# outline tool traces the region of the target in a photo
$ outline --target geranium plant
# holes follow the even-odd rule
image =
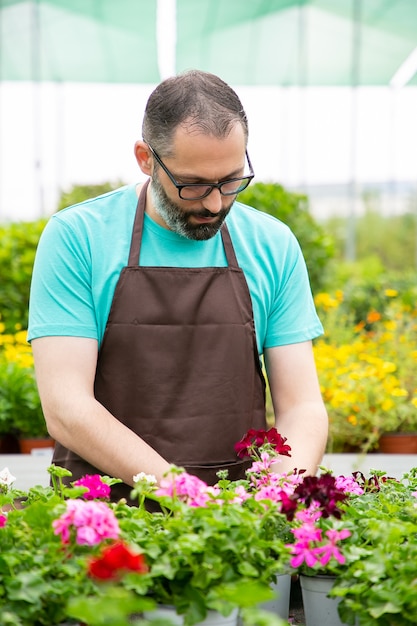
[[[359,472],[355,472],[349,477],[339,476],[335,477],[326,472],[318,477],[307,477],[296,488],[290,502],[297,505],[289,514],[294,521],[291,565],[297,573],[313,576],[319,574],[333,576],[335,581],[329,596],[340,598],[338,610],[343,623],[354,625],[358,623],[362,626],[412,626],[417,613],[416,576],[415,564],[417,555],[417,468],[398,480],[387,477],[383,471],[373,470],[369,479]]]
[[[278,506],[255,487],[259,468],[254,464],[252,476],[243,481],[231,482],[224,473],[215,487],[208,487],[205,483],[175,467],[158,488],[151,476],[137,475],[133,495],[139,499],[136,508],[122,500],[114,504],[108,500],[114,479],[89,475],[65,488],[62,479],[69,471],[53,466],[49,467],[53,487],[33,487],[26,493],[10,488],[10,480],[6,476],[0,496],[0,603],[3,624],[10,626],[50,626],[72,619],[91,625],[110,623],[114,626],[129,624],[130,614],[148,610],[160,603],[172,605],[184,618],[184,625],[200,623],[211,609],[227,614],[237,607],[242,607],[247,624],[278,624],[279,620],[267,615],[260,618],[256,608],[257,604],[271,597],[270,584],[288,560],[289,549],[285,546],[290,535],[286,517],[278,511]],[[144,505],[152,499],[159,503],[162,511],[149,514]]]

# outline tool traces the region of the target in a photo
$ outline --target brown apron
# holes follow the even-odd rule
[[[251,428],[265,428],[265,383],[258,356],[251,300],[245,277],[238,264],[226,224],[220,230],[228,266],[195,268],[139,266],[139,262],[148,182],[142,188],[137,207],[128,265],[122,269],[115,291],[98,360],[95,382],[95,396],[115,417],[141,437],[169,462],[185,468],[211,485],[217,481],[216,471],[227,469],[232,480],[244,477],[249,462],[238,460],[233,446]],[[74,481],[87,473],[101,473],[78,456],[57,443],[53,462],[72,470]],[[122,484],[112,488],[112,498],[128,497],[132,488]]]

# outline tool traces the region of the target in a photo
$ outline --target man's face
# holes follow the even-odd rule
[[[173,145],[173,156],[162,160],[179,184],[219,182],[244,175],[245,157],[245,139],[243,130],[240,124],[236,124],[228,136],[224,139],[189,131],[182,127],[176,130]],[[154,161],[151,188],[152,205],[148,213],[161,225],[189,239],[198,240],[207,240],[214,236],[222,225],[237,196],[223,196],[218,189],[213,189],[209,195],[199,200],[184,200],[179,197],[178,191],[164,170]]]

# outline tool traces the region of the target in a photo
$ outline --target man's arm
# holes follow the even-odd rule
[[[121,423],[101,404],[94,398],[94,383],[98,353],[97,340],[75,337],[44,337],[31,341],[35,363],[36,376],[43,409],[49,432],[52,437],[106,474],[119,478],[131,486],[133,476],[141,471],[155,475],[159,481],[170,465],[154,450],[132,431]]]
[[[281,457],[283,461],[274,468],[279,472],[286,472],[295,469],[306,469],[308,474],[315,475],[324,453],[328,434],[328,419],[326,410],[321,396],[312,347],[311,341],[266,349],[264,358],[275,414],[275,424],[278,432],[288,439],[287,443],[291,446],[291,457]]]

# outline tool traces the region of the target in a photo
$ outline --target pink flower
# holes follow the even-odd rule
[[[160,487],[156,492],[156,496],[167,496],[171,498],[176,496],[182,501],[191,506],[200,507],[204,507],[211,498],[210,490],[207,484],[196,476],[183,472],[181,474],[164,478],[160,482]]]
[[[334,529],[329,529],[325,534],[329,539],[330,541],[319,548],[318,550],[320,554],[320,564],[323,566],[327,565],[332,557],[336,559],[340,564],[344,564],[346,560],[344,556],[340,551],[337,545],[336,545],[338,541],[342,540],[350,536],[351,534],[349,530],[345,529],[338,531]]]
[[[309,567],[313,567],[318,561],[318,548],[312,546],[310,542],[306,541],[301,541],[294,544],[289,544],[288,546],[290,549],[293,556],[290,562],[291,567],[295,569],[300,567],[304,563]]]
[[[70,541],[71,534],[75,533],[75,539],[77,544],[82,545],[94,545],[98,544],[105,539],[117,539],[120,532],[119,526],[116,518],[112,510],[104,502],[74,500],[70,500],[66,502],[67,511],[57,519],[53,521],[54,534],[61,535],[62,542],[66,544]]]
[[[256,501],[266,500],[270,500],[274,502],[282,502],[283,497],[287,495],[286,494],[280,485],[276,485],[270,484],[259,488],[255,496]]]
[[[270,457],[270,455],[266,452],[261,452],[261,461],[254,461],[251,467],[246,471],[249,473],[259,473],[257,474],[269,473],[272,464],[277,462],[277,460]]]
[[[244,485],[241,485],[236,487],[235,492],[235,496],[230,502],[233,504],[240,504],[249,499],[250,497],[243,486]]]
[[[0,515],[0,528],[2,528],[6,525],[7,519],[7,517],[3,515]]]
[[[80,486],[85,487],[89,490],[83,494],[82,497],[88,500],[93,500],[97,498],[108,498],[110,495],[110,486],[103,482],[102,477],[98,474],[93,475],[87,475],[74,482],[74,486]]]
[[[346,477],[342,475],[336,477],[335,483],[335,487],[340,490],[346,492],[344,493],[349,493],[357,495],[362,495],[364,492],[364,490],[353,477],[354,476]]]
[[[301,542],[308,542],[321,541],[322,537],[322,529],[318,528],[312,524],[305,524],[300,527],[295,528],[291,530],[292,534]]]

